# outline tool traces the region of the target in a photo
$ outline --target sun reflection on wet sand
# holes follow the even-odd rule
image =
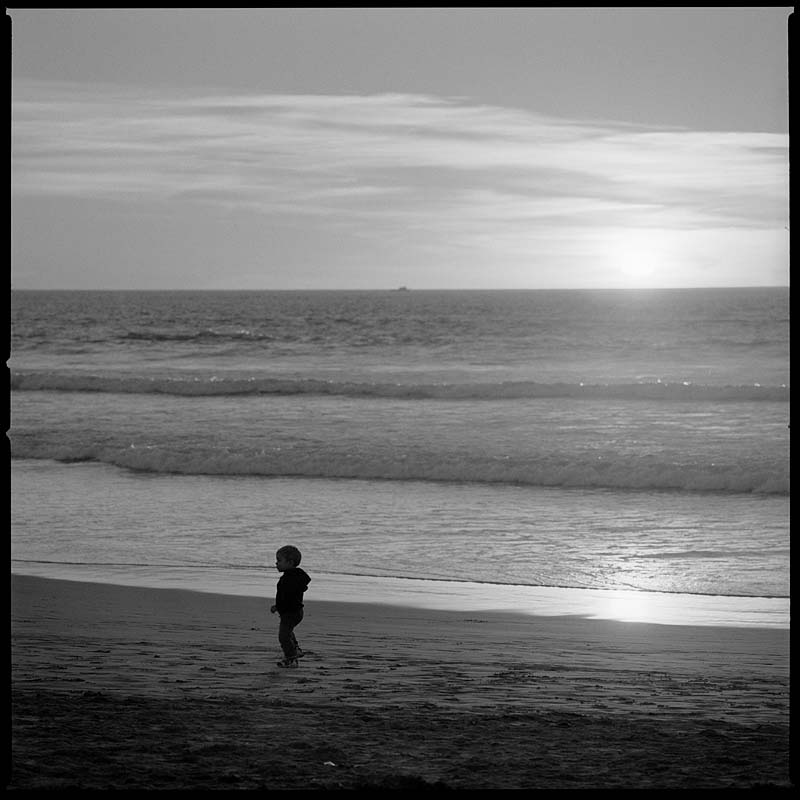
[[[621,590],[607,590],[410,579],[352,575],[336,575],[317,572],[313,578],[313,596],[308,602],[321,601],[378,604],[448,611],[495,611],[540,616],[575,616],[593,619],[652,624],[778,628],[789,628],[789,598],[715,596]],[[58,565],[28,563],[15,565],[14,572],[42,577],[155,588],[176,588],[227,595],[269,597],[274,591],[275,575],[261,570],[199,570],[177,567],[160,570],[138,569],[134,566],[96,569],[86,565]]]

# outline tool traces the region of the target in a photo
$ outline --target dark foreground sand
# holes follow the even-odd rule
[[[488,613],[428,611],[375,605],[311,602],[297,636],[308,653],[297,670],[278,670],[277,618],[268,614],[264,599],[70,582],[12,575],[12,756],[7,788],[166,789],[316,789],[790,788],[788,641],[787,630],[660,626]]]

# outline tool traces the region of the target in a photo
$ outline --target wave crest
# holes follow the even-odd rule
[[[557,456],[545,456],[534,459],[491,458],[441,459],[425,455],[397,458],[366,454],[344,459],[340,453],[323,451],[286,452],[281,450],[241,452],[199,449],[189,452],[155,446],[118,448],[14,442],[13,458],[49,459],[67,463],[97,461],[136,471],[166,474],[311,478],[469,483],[576,489],[592,489],[773,494],[788,494],[788,469],[760,467],[749,464],[723,466],[719,465],[661,463],[656,458],[612,461],[571,461]]]

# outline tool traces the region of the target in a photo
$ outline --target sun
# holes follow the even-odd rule
[[[669,260],[667,243],[663,233],[658,231],[638,229],[618,232],[610,241],[608,253],[608,264],[612,275],[616,276],[622,285],[633,287],[648,287],[657,285],[668,273]]]

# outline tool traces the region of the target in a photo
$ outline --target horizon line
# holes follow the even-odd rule
[[[152,288],[134,287],[10,287],[10,291],[45,292],[226,292],[379,292],[406,293],[437,292],[530,292],[538,291],[549,292],[582,291],[630,291],[634,292],[653,291],[675,291],[745,289],[790,289],[789,284],[726,285],[682,286],[625,286],[594,287],[590,286],[576,287],[430,287],[416,288],[404,286],[400,287],[342,287],[336,288],[286,287],[282,288],[258,287],[205,288],[167,287]]]

